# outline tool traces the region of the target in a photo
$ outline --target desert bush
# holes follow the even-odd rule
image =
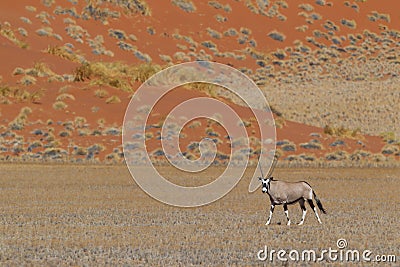
[[[65,93],[61,93],[63,94],[58,95],[56,99],[56,101],[63,101],[67,99],[71,100],[75,100],[75,97],[71,94]]]
[[[88,152],[87,148],[83,147],[74,147],[74,149],[73,154],[75,155],[84,156],[88,154]]]
[[[211,49],[216,48],[216,44],[214,42],[210,41],[204,41],[200,44],[207,48]]]
[[[296,151],[296,146],[295,144],[290,142],[290,143],[282,145],[280,149],[283,151],[287,152],[291,152]]]
[[[119,103],[121,102],[120,98],[117,96],[114,95],[106,99],[106,103],[108,104],[112,104]]]
[[[91,134],[93,136],[101,136],[102,135],[102,131],[99,129],[94,129]]]
[[[0,35],[6,38],[19,47],[25,49],[26,49],[30,46],[27,43],[17,38],[14,32],[11,28],[9,24],[7,26],[6,22],[3,26],[3,24],[0,24]]]
[[[343,137],[345,137],[343,136],[352,138],[357,137],[360,133],[361,132],[360,128],[357,128],[353,130],[347,129],[345,127],[341,126],[336,128],[332,126],[328,125],[326,125],[323,130],[325,134],[333,136]]]
[[[398,155],[400,151],[400,144],[396,145],[385,145],[382,149],[381,153],[385,155],[396,155],[396,154]]]
[[[348,152],[344,151],[334,151],[336,152],[329,153],[325,155],[325,159],[329,161],[339,161],[346,160],[351,157],[350,156]]]
[[[68,137],[72,135],[67,131],[61,131],[59,134],[60,137]]]
[[[228,30],[224,32],[224,36],[237,36],[238,34],[237,30],[233,28],[229,28]]]
[[[172,62],[172,58],[168,55],[165,55],[161,54],[159,55],[161,60],[168,63]]]
[[[381,133],[380,135],[385,142],[389,144],[398,143],[400,142],[397,138],[395,133],[393,132],[383,132],[385,133]]]
[[[252,32],[251,29],[245,27],[241,27],[239,30],[239,32],[245,35],[251,35]]]
[[[205,133],[209,136],[214,137],[218,137],[219,135],[220,134],[216,131],[214,131],[214,129],[210,127],[208,127],[205,129]]]
[[[361,161],[367,159],[371,154],[372,153],[362,150],[357,150],[355,151],[350,155],[350,159],[353,161]]]
[[[78,117],[80,116],[76,117],[75,116],[74,123],[75,127],[80,128],[84,128],[86,123],[87,123],[87,122],[86,118],[82,117]]]
[[[68,106],[65,102],[61,101],[57,101],[53,104],[53,108],[56,110],[62,110],[67,108]]]
[[[187,126],[190,128],[197,128],[201,126],[203,124],[199,121],[193,121]]]
[[[117,128],[112,127],[107,129],[103,132],[107,135],[110,135],[117,136],[121,135],[121,130]]]
[[[20,75],[25,74],[25,70],[22,68],[16,67],[13,72],[13,75]]]
[[[303,154],[298,155],[298,157],[306,161],[316,161],[317,159],[314,155],[306,154],[303,153]]]
[[[196,153],[200,152],[199,151],[199,142],[191,142],[188,146],[187,144],[187,149],[195,152]]]
[[[284,50],[280,49],[277,50],[272,54],[279,59],[280,60],[286,59],[284,58],[288,56],[287,55]]]
[[[27,24],[32,24],[32,21],[28,18],[24,17],[20,17],[21,21]]]
[[[79,82],[84,81],[91,78],[93,72],[89,63],[83,63],[82,65],[78,67],[73,71],[74,77],[74,81]]]
[[[308,12],[312,12],[314,9],[314,7],[312,5],[308,4],[300,4],[298,7],[303,10]]]
[[[97,89],[96,91],[95,89],[94,95],[99,98],[104,98],[108,96],[109,94],[107,90],[103,89]]]
[[[351,29],[355,29],[357,26],[356,22],[355,21],[355,20],[342,19],[341,22],[341,24],[350,28]]]
[[[268,36],[274,40],[281,42],[283,42],[286,38],[286,36],[284,34],[277,31],[270,31],[272,32],[268,33]]]
[[[44,95],[44,89],[40,89],[42,90],[33,91],[35,92],[31,93],[29,97],[31,102],[36,104],[40,102],[39,101]]]
[[[145,63],[137,66],[132,69],[131,72],[133,75],[133,80],[136,81],[143,83],[144,82],[153,75],[160,71],[162,69],[161,66],[154,64],[149,63]]]
[[[145,135],[145,139],[148,140],[153,138],[154,136],[155,135],[151,132],[146,132]]]
[[[63,46],[53,46],[49,45],[46,50],[43,51],[49,54],[54,55],[55,55],[67,60],[80,63],[81,61],[80,57],[79,57],[73,53],[72,52],[72,51]]]
[[[208,1],[208,5],[210,5],[210,6],[215,8],[216,9],[222,9],[223,7],[223,5],[217,1]]]
[[[307,149],[314,149],[319,150],[323,149],[323,147],[320,141],[315,139],[309,142],[305,143],[301,143],[300,146],[301,147]]]
[[[172,2],[173,4],[181,9],[186,12],[191,13],[196,11],[196,6],[191,1],[187,0],[172,0]]]
[[[217,31],[212,29],[208,27],[206,30],[207,30],[208,35],[212,37],[213,38],[217,39],[221,39],[222,35],[222,34]]]
[[[214,16],[217,21],[222,23],[227,21],[228,19],[225,17],[219,14],[218,14]]]
[[[20,83],[23,85],[28,86],[36,84],[37,79],[33,77],[28,75],[24,75],[20,80]]]
[[[370,157],[372,161],[376,163],[384,162],[388,159],[383,155],[381,154],[372,154],[371,157]]]
[[[282,14],[280,14],[277,16],[278,20],[285,22],[287,19],[287,17]]]
[[[78,135],[81,136],[87,136],[91,134],[91,131],[89,129],[85,128],[83,129],[78,129]]]

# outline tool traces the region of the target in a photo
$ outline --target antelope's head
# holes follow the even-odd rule
[[[260,182],[261,180],[262,186],[262,191],[263,193],[267,193],[269,191],[270,183],[273,179],[273,177],[265,178],[259,177]]]

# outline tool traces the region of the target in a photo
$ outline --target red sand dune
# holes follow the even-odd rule
[[[345,47],[350,44],[348,34],[362,34],[366,30],[380,34],[383,26],[395,31],[400,23],[400,18],[396,12],[400,9],[400,2],[390,0],[372,1],[348,1],[359,8],[346,6],[346,1],[333,1],[322,6],[313,1],[271,1],[264,11],[275,11],[276,15],[272,18],[251,12],[245,3],[256,5],[256,1],[220,1],[222,8],[217,9],[210,4],[217,1],[192,1],[197,9],[193,12],[186,12],[168,1],[146,0],[151,10],[151,16],[128,12],[122,7],[107,2],[97,6],[99,11],[109,10],[119,12],[120,18],[108,18],[106,23],[92,18],[84,19],[75,17],[70,14],[57,14],[62,8],[76,11],[77,16],[82,16],[83,9],[96,1],[57,1],[48,7],[41,3],[24,0],[11,2],[0,1],[1,28],[3,32],[13,31],[18,40],[24,42],[28,47],[22,48],[6,34],[0,35],[0,54],[2,61],[0,67],[1,85],[33,92],[44,92],[38,101],[19,101],[7,95],[9,103],[0,105],[0,119],[4,136],[1,142],[5,149],[0,154],[4,156],[21,157],[33,141],[41,139],[42,147],[34,148],[32,152],[45,151],[46,147],[51,141],[31,133],[35,129],[53,133],[58,143],[47,148],[74,149],[68,145],[86,148],[94,144],[101,144],[106,148],[96,156],[102,160],[120,145],[121,137],[104,134],[93,136],[93,131],[98,128],[105,130],[110,127],[121,128],[124,113],[132,92],[125,92],[112,86],[91,84],[92,80],[76,82],[66,80],[60,81],[49,81],[49,77],[36,77],[36,84],[22,86],[20,82],[23,75],[12,75],[16,68],[30,69],[37,63],[44,63],[57,75],[72,75],[83,59],[89,62],[124,62],[130,65],[144,63],[135,55],[135,51],[149,56],[153,63],[164,65],[160,55],[170,56],[173,64],[188,60],[204,59],[204,55],[209,55],[211,60],[232,65],[238,68],[247,67],[255,72],[259,67],[257,55],[264,59],[276,59],[272,54],[278,49],[292,47],[296,39],[316,50],[307,40],[317,30],[329,35],[323,24],[330,20],[341,28],[333,35],[346,37],[338,47]],[[340,150],[351,153],[359,149],[379,154],[385,144],[380,137],[360,136],[353,138],[337,138],[326,135],[321,128],[285,121],[283,127],[277,129],[277,140],[291,140],[296,146],[296,151],[286,152],[285,156],[304,153],[322,157],[327,153]],[[10,124],[25,106],[32,110],[23,129],[13,131],[17,136],[6,136]],[[78,135],[78,126],[70,131],[70,136],[64,137],[58,135],[66,129],[65,122],[74,120],[78,117],[85,117],[87,135]],[[167,102],[171,106],[185,99],[204,94],[179,88]],[[182,139],[181,148],[185,148],[191,141],[199,141],[205,134],[205,129],[193,130],[185,127],[184,131],[190,138]],[[72,54],[79,57],[72,60],[44,52],[50,47],[69,47]],[[313,139],[311,132],[320,134],[319,141],[324,149],[318,150],[303,149],[300,145]],[[75,99],[64,99],[67,107],[61,110],[54,110],[53,105],[63,89]],[[106,104],[104,99],[94,96],[96,89],[106,89],[108,96],[118,96],[120,103]],[[219,58],[213,50],[201,45],[205,40],[216,44],[218,52],[225,53],[229,52],[245,58],[240,59],[225,55]],[[275,29],[286,37],[283,42],[273,40],[267,35]],[[76,26],[78,37],[71,38],[66,30],[70,22]],[[109,29],[122,30],[126,35],[119,39],[109,35]],[[160,115],[152,116],[152,124],[162,119],[168,109],[154,111]],[[248,110],[231,103],[245,119],[249,119]],[[354,29],[341,24],[342,18],[357,23]],[[22,141],[22,151],[13,151],[17,137]],[[224,32],[231,28],[239,32],[237,36],[224,36]],[[329,145],[337,139],[343,139],[346,145],[334,147]],[[307,3],[312,6],[313,11],[303,11],[298,5]],[[331,46],[333,40],[313,37],[319,42]],[[149,150],[155,150],[160,144],[155,140],[150,140]],[[95,48],[89,46],[97,37],[104,40]],[[229,145],[225,143],[220,146],[222,153],[229,153]],[[121,41],[130,47],[130,51],[123,50],[118,45]],[[248,129],[250,135],[258,136],[256,126]],[[93,54],[94,49],[104,49],[107,55]],[[36,32],[41,29],[49,32],[49,36],[40,36]],[[138,82],[128,81],[133,91],[139,86]],[[380,19],[374,22],[367,18],[375,13]],[[184,52],[184,58],[174,58],[175,52]],[[295,29],[305,24],[309,28],[303,32]],[[312,19],[307,22],[299,12],[303,12]],[[225,23],[216,21],[218,14],[220,19],[226,17]],[[137,40],[129,39],[130,33],[136,36]],[[27,37],[20,34],[21,30],[28,32]],[[22,17],[30,20],[31,24],[24,22]],[[209,35],[221,33],[216,38]],[[54,122],[50,125],[46,124],[49,119]],[[85,158],[85,154],[73,157]],[[238,38],[245,40],[240,45]],[[36,11],[29,11],[32,5]],[[216,131],[223,131],[216,126]],[[397,42],[399,37],[393,37]],[[394,42],[393,47],[398,50]]]

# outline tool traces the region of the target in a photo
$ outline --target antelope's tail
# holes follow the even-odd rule
[[[325,214],[326,214],[326,210],[324,209],[320,200],[317,196],[314,190],[313,189],[314,200],[315,198],[318,208]]]

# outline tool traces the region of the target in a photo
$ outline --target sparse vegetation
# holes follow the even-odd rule
[[[108,96],[109,94],[107,90],[103,89],[97,89],[96,91],[95,89],[94,95],[99,98],[104,98]]]
[[[329,213],[325,216],[321,215],[323,227],[329,229],[322,236],[314,233],[320,229],[316,220],[308,211],[304,227],[291,227],[289,232],[285,227],[286,219],[282,209],[276,208],[271,227],[264,227],[268,214],[265,208],[266,196],[259,191],[243,196],[248,188],[248,183],[241,182],[221,200],[197,211],[173,208],[151,199],[136,184],[125,186],[131,178],[125,166],[96,166],[36,165],[11,164],[7,167],[7,174],[3,179],[0,209],[13,211],[3,213],[4,227],[8,229],[0,237],[4,251],[4,256],[10,265],[22,265],[30,260],[40,265],[45,265],[49,257],[54,265],[90,265],[92,257],[100,265],[149,265],[153,266],[182,264],[186,266],[197,265],[234,265],[239,262],[244,265],[253,265],[258,261],[256,254],[262,247],[254,249],[254,244],[274,244],[274,248],[293,248],[293,240],[305,240],[295,247],[299,251],[310,249],[309,244],[315,244],[315,248],[334,247],[339,236],[346,232],[346,239],[353,249],[363,249],[362,245],[352,243],[355,239],[361,244],[368,243],[373,237],[374,243],[370,249],[379,251],[388,248],[398,252],[399,245],[396,238],[389,238],[397,236],[396,219],[400,212],[391,205],[385,205],[376,188],[376,177],[380,177],[381,190],[387,192],[386,197],[396,204],[399,200],[398,170],[384,169],[299,169],[287,170],[278,168],[274,174],[275,178],[291,181],[306,180],[313,186]],[[214,167],[193,177],[192,173],[188,174],[164,167],[157,169],[175,184],[190,187],[210,182],[225,169]],[[294,223],[299,223],[301,216],[299,206],[289,206],[289,214]],[[63,150],[55,148],[46,152],[47,156],[66,156]],[[250,172],[246,172],[242,181],[251,179]],[[110,241],[110,236],[119,236],[118,241]],[[160,257],[159,251],[163,251],[169,257]],[[81,242],[83,238],[90,238],[90,243]],[[47,239],[50,233],[54,239],[50,243]],[[193,231],[193,227],[198,229],[200,223],[202,231]],[[32,232],[38,240],[32,243]],[[372,197],[376,197],[376,201],[366,202]],[[69,242],[61,240],[67,234]],[[356,206],[358,210],[350,209],[349,205]],[[280,238],[273,237],[279,231]],[[32,222],[41,223],[41,228]],[[260,235],[259,231],[263,231],[266,235]],[[39,250],[35,255],[31,250]],[[167,239],[171,242],[158,242]],[[332,215],[334,210],[341,211]],[[16,187],[20,194],[15,194]],[[380,236],[388,238],[375,238]]]
[[[65,102],[61,101],[57,101],[53,104],[53,108],[56,110],[63,110],[67,108],[68,106]]]
[[[273,31],[269,33],[268,32],[268,36],[272,39],[277,41],[282,42],[286,39],[286,36],[284,34],[277,31]]]
[[[196,11],[196,7],[192,1],[188,0],[172,0],[172,2],[173,4],[181,9],[186,12],[191,13],[195,12]]]
[[[19,47],[25,49],[26,49],[30,46],[27,43],[17,38],[15,34],[13,28],[12,30],[11,25],[3,24],[0,23],[0,35],[6,38]]]
[[[119,97],[114,95],[106,99],[106,103],[109,104],[113,104],[120,103],[121,101]]]

